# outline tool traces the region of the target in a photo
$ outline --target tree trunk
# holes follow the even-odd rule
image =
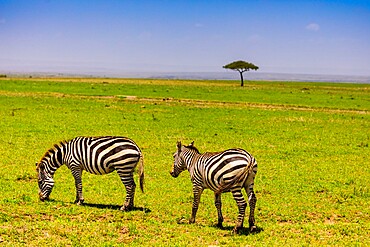
[[[240,72],[241,80],[241,86],[243,87],[244,86],[243,73],[244,72]]]

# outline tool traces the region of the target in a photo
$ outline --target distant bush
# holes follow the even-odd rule
[[[6,78],[8,76],[5,74],[0,74],[0,78]]]

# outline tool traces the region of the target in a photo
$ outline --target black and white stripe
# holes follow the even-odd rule
[[[138,146],[131,140],[125,137],[111,136],[105,136],[101,137],[77,137],[69,141],[64,141],[54,145],[54,147],[48,150],[37,165],[39,190],[39,196],[42,201],[49,198],[51,192],[54,185],[53,175],[58,168],[64,164],[70,169],[75,180],[76,192],[76,199],[75,203],[79,204],[84,202],[82,191],[82,178],[81,180],[82,171],[85,170],[93,174],[101,175],[116,171],[125,187],[127,194],[122,210],[129,210],[133,208],[134,202],[134,196],[136,185],[133,178],[133,173],[135,168],[140,159],[139,170],[139,181],[141,190],[143,191],[144,175],[143,155]]]
[[[256,229],[255,225],[254,212],[257,199],[253,190],[255,176],[257,172],[257,163],[254,157],[246,151],[242,149],[231,149],[221,152],[200,154],[197,148],[194,147],[192,142],[189,146],[183,146],[179,141],[177,144],[177,150],[174,155],[174,163],[172,171],[170,173],[173,177],[177,177],[181,172],[187,169],[189,171],[193,185],[193,189],[194,199],[192,209],[192,215],[189,222],[194,223],[201,195],[204,189],[210,188],[215,193],[215,203],[218,213],[218,226],[222,228],[223,218],[221,208],[221,193],[226,192],[231,192],[238,206],[239,210],[238,220],[233,232],[238,232],[243,226],[245,211],[247,204],[242,193],[242,187],[246,190],[250,207],[249,224],[251,232]]]

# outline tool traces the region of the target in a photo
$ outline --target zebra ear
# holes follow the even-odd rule
[[[193,147],[194,145],[194,141],[192,141],[189,146]]]
[[[178,140],[177,145],[178,150],[181,150],[181,145],[182,147],[181,141],[179,141]]]

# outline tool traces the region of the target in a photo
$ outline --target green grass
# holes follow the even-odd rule
[[[160,80],[127,79],[123,80],[113,79],[49,79],[51,80],[41,79],[18,80],[12,79],[2,79],[0,86],[0,91],[15,92],[28,92],[47,93],[51,92],[65,94],[99,96],[109,96],[113,95],[145,97],[150,98],[165,98],[186,99],[228,102],[245,102],[259,104],[284,105],[307,107],[366,110],[369,105],[369,100],[368,96],[369,88],[367,84],[345,84],[311,83],[273,82],[249,82],[246,86],[242,88],[234,81],[192,81],[180,80],[176,81]]]
[[[128,244],[135,246],[207,246],[211,245],[226,246],[323,246],[370,246],[370,164],[369,160],[370,124],[370,96],[369,85],[353,84],[275,82],[249,82],[243,89],[234,81],[207,81],[67,78],[37,79],[0,78],[0,152],[2,154],[0,176],[0,241],[3,246],[82,245],[110,246]],[[118,210],[124,199],[124,188],[116,173],[98,177],[84,172],[83,181],[86,206],[74,206],[75,191],[73,178],[68,169],[63,166],[55,175],[56,184],[49,202],[38,201],[35,164],[52,145],[64,139],[70,139],[79,135],[121,135],[130,137],[142,148],[145,158],[146,194],[137,191],[135,200],[136,210],[124,213]],[[257,199],[256,222],[260,232],[252,234],[231,235],[237,215],[237,207],[230,193],[222,195],[226,230],[216,229],[217,215],[211,190],[203,193],[195,225],[177,224],[191,215],[192,191],[189,175],[186,171],[176,180],[169,175],[177,139],[189,144],[192,140],[201,151],[217,151],[239,146],[251,152],[257,158],[259,169],[255,183]]]

